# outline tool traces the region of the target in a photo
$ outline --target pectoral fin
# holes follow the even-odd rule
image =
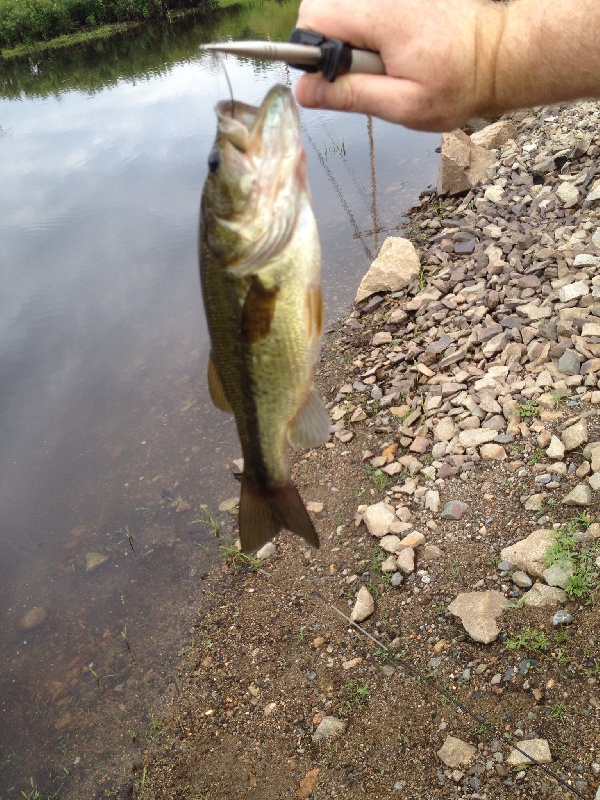
[[[329,437],[331,422],[328,412],[322,399],[314,387],[312,387],[304,403],[290,423],[287,435],[289,446],[303,448],[316,447],[326,442]]]
[[[234,412],[225,394],[221,380],[218,374],[211,354],[209,358],[208,367],[208,383],[210,396],[213,403],[216,407],[225,412],[232,413]]]

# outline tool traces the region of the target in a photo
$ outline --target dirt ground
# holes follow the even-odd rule
[[[600,718],[600,615],[597,604],[566,604],[575,619],[571,626],[555,630],[549,608],[514,608],[503,613],[499,640],[486,645],[471,640],[447,607],[453,598],[477,584],[508,591],[511,580],[497,569],[501,548],[534,531],[536,515],[525,511],[518,497],[535,491],[534,477],[509,482],[505,466],[488,462],[467,475],[445,480],[440,499],[465,501],[470,509],[461,520],[426,526],[438,516],[415,506],[415,524],[444,554],[394,588],[380,571],[382,556],[376,540],[354,519],[358,505],[378,502],[385,494],[364,470],[363,454],[389,439],[368,419],[353,426],[354,438],[304,454],[295,464],[294,477],[305,500],[324,504],[316,519],[322,549],[315,552],[286,532],[277,541],[277,554],[262,563],[225,550],[223,564],[198,591],[199,616],[188,630],[180,668],[153,711],[153,733],[139,749],[132,774],[121,784],[119,796],[150,800],[227,800],[235,798],[487,798],[492,799],[581,797],[593,799],[600,780],[598,725]],[[342,325],[326,334],[319,383],[328,401],[353,374],[352,361],[372,321],[366,316],[352,343]],[[516,740],[539,738],[548,740],[553,760],[548,767],[573,787],[571,792],[536,766],[514,768],[507,763],[510,746],[501,740],[504,734]],[[375,612],[362,624],[381,644],[352,628],[333,608],[349,615],[359,586],[367,586],[375,599]],[[436,755],[449,734],[476,748],[471,761],[452,770]],[[339,718],[346,726],[337,736],[314,743],[312,736],[324,715]],[[511,650],[506,646],[527,628],[546,634],[546,643]],[[549,512],[549,523],[571,519],[573,510],[555,505]],[[474,713],[475,719],[439,693],[427,678]],[[518,456],[526,460],[534,451],[534,444],[523,439]],[[111,790],[100,788],[97,797],[114,796]]]

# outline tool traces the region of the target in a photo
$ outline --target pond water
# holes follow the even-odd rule
[[[202,611],[202,582],[220,552],[204,503],[227,535],[233,531],[232,518],[217,507],[239,491],[229,465],[240,454],[231,420],[211,407],[206,389],[207,334],[201,306],[196,252],[198,205],[215,127],[214,104],[229,94],[221,63],[197,50],[201,42],[231,37],[286,39],[295,21],[297,3],[264,2],[204,19],[188,19],[168,29],[150,28],[93,45],[0,66],[0,733],[0,799],[38,791],[66,798],[105,797],[129,772],[153,731],[156,698],[167,693],[183,634]],[[436,177],[438,136],[414,133],[360,116],[301,111],[309,174],[323,249],[323,286],[328,320],[341,316],[386,235],[402,227],[403,212]],[[275,82],[293,85],[298,75],[284,65],[261,65],[227,57],[227,70],[236,97],[257,104]]]

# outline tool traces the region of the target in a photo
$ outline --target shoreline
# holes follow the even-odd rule
[[[581,103],[510,115],[517,137],[496,149],[491,180],[454,199],[430,193],[408,212],[411,239],[420,250],[422,273],[401,290],[371,296],[325,334],[317,381],[333,416],[333,434],[326,446],[297,456],[292,474],[320,532],[321,550],[316,552],[285,532],[263,560],[229,551],[225,562],[200,589],[198,618],[189,626],[180,668],[152,713],[161,723],[144,748],[124,756],[128,776],[119,788],[142,800],[267,798],[546,798],[565,797],[554,780],[534,767],[526,769],[502,739],[545,742],[555,771],[591,800],[600,789],[600,751],[595,734],[600,723],[600,612],[598,608],[600,541],[600,240],[599,103]],[[448,705],[403,669],[404,660],[490,723],[497,736]],[[381,643],[380,647],[341,621],[330,605],[351,614]],[[559,533],[570,551],[550,564],[543,555]],[[534,533],[538,544],[535,553],[523,545]]]

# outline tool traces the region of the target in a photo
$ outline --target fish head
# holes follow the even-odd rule
[[[305,152],[302,145],[298,113],[290,90],[282,85],[276,85],[268,93],[260,106],[256,107],[232,100],[222,101],[216,107],[218,123],[216,140],[208,160],[209,170],[203,194],[203,224],[209,249],[228,267],[244,271],[267,261],[281,250],[293,232],[302,197],[308,193]]]

